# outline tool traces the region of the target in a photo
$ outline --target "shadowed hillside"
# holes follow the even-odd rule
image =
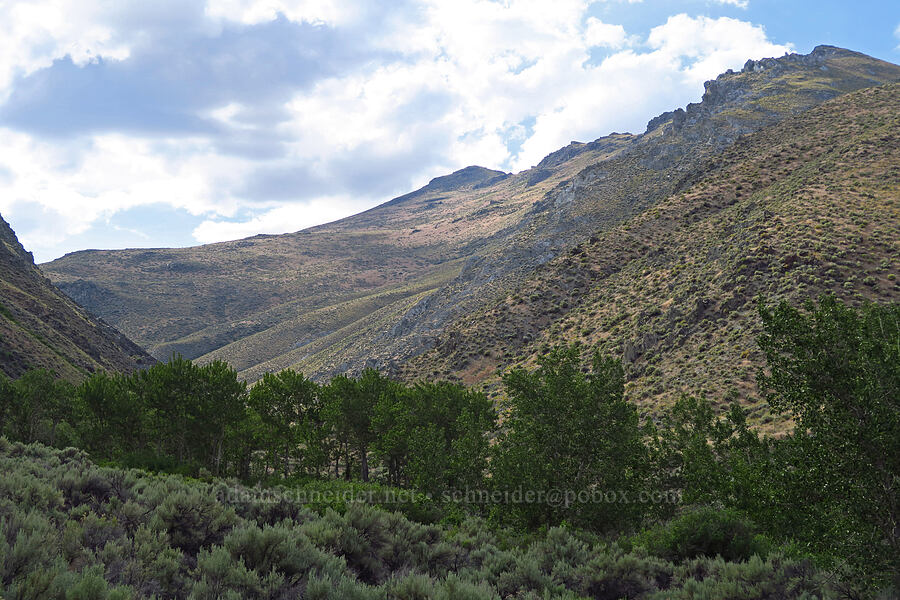
[[[716,337],[726,329],[694,334],[698,322],[726,318],[692,302],[705,301],[716,307],[742,287],[730,311],[744,310],[769,262],[731,266],[773,245],[797,241],[801,216],[785,216],[779,229],[761,217],[778,207],[761,208],[768,198],[761,190],[782,184],[778,197],[785,206],[796,207],[795,190],[814,191],[819,155],[796,147],[775,128],[755,139],[760,148],[749,151],[745,137],[849,92],[900,80],[900,67],[843,49],[821,46],[808,55],[749,61],[740,73],[726,73],[707,83],[702,102],[653,118],[644,134],[612,134],[587,144],[573,142],[526,171],[511,175],[474,166],[434,180],[428,186],[356,216],[296,233],[182,249],[75,252],[42,267],[65,292],[116,325],[161,358],[175,351],[204,362],[224,358],[253,381],[267,371],[292,366],[318,377],[372,366],[411,377],[439,375],[491,382],[495,370],[534,355],[550,337],[607,342],[609,349],[623,354],[643,383],[634,393],[649,400],[661,395],[669,383],[723,379],[703,369],[687,378],[682,356],[715,347],[748,349],[751,340]],[[852,245],[842,248],[861,264],[890,257],[879,246],[858,257]],[[672,291],[646,297],[644,269]],[[852,191],[866,194],[884,164],[875,164]],[[738,194],[735,204],[720,208],[725,188]],[[810,122],[796,127],[835,127],[835,122]],[[743,379],[728,383],[740,394],[747,385]],[[870,290],[894,293],[888,284],[880,282]],[[791,265],[802,265],[805,258],[798,247]],[[751,228],[761,218],[767,227],[765,235]],[[745,358],[748,380],[754,363],[750,353]],[[872,125],[890,142],[894,139],[881,125]],[[707,272],[722,259],[725,271]],[[831,245],[846,244],[851,238],[835,238]],[[763,163],[754,162],[759,153],[771,157]],[[644,366],[656,351],[662,359]],[[736,239],[719,239],[730,231]]]
[[[24,249],[7,223],[0,216],[0,371],[11,377],[16,377],[31,368],[47,368],[70,380],[77,380],[89,373],[101,369],[113,371],[131,371],[139,365],[156,362],[151,357],[111,326],[92,317],[53,286],[34,264],[32,255]]]

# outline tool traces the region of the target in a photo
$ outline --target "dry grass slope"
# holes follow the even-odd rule
[[[756,299],[798,301],[830,292],[854,304],[866,301],[897,301],[900,290],[900,85],[892,84],[846,95],[740,140],[725,153],[709,161],[706,178],[620,226],[599,234],[549,263],[495,305],[447,329],[438,347],[406,366],[406,377],[455,377],[496,387],[496,367],[530,363],[550,345],[561,341],[580,342],[625,359],[629,375],[628,395],[648,408],[671,403],[682,393],[704,394],[718,400],[755,398],[755,374],[761,360],[754,341],[758,326]],[[775,431],[781,426],[760,406],[755,407],[758,424]]]

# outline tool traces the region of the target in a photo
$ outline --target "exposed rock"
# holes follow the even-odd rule
[[[553,175],[553,171],[550,169],[540,168],[536,168],[529,171],[526,181],[526,186],[531,187],[543,181]]]
[[[548,155],[537,164],[536,169],[551,169],[565,162],[589,149],[588,144],[573,141],[568,145]]]

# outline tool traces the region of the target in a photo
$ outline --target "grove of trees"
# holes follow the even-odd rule
[[[760,305],[763,332],[758,341],[768,363],[759,375],[760,388],[773,410],[793,418],[793,431],[779,438],[762,437],[748,425],[747,412],[735,403],[722,415],[704,398],[684,397],[655,419],[641,419],[635,406],[626,400],[621,362],[594,354],[585,373],[579,347],[558,347],[540,359],[535,369],[512,369],[503,376],[504,396],[496,408],[482,393],[446,382],[399,383],[369,369],[358,377],[338,376],[322,386],[291,369],[265,376],[249,389],[229,366],[219,361],[200,366],[178,357],[131,375],[95,374],[76,387],[58,380],[47,371],[33,371],[14,381],[0,377],[0,435],[16,441],[83,448],[96,460],[171,472],[287,482],[346,479],[412,489],[439,499],[459,490],[499,492],[504,501],[474,502],[456,508],[526,532],[561,526],[613,535],[641,533],[643,543],[683,557],[734,553],[738,557],[777,541],[830,567],[850,568],[862,582],[900,578],[900,305],[868,305],[855,309],[827,297],[801,307]],[[657,528],[671,518],[683,519],[679,535]],[[536,499],[521,501],[525,492],[541,493]]]

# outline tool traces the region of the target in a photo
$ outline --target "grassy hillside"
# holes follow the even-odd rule
[[[509,175],[474,166],[435,180],[424,188],[354,217],[288,235],[263,236],[197,248],[77,252],[41,267],[69,295],[114,324],[162,359],[175,350],[203,362],[222,358],[240,367],[242,376],[254,380],[267,370],[292,366],[318,378],[370,366],[410,376],[437,374],[458,376],[469,382],[488,380],[497,366],[506,366],[535,351],[538,336],[556,336],[543,328],[562,321],[581,300],[567,299],[573,286],[558,282],[539,285],[534,273],[571,259],[570,250],[593,239],[607,238],[610,267],[621,271],[623,257],[640,255],[643,247],[624,233],[665,210],[672,221],[656,221],[661,235],[671,235],[687,212],[666,208],[689,189],[726,168],[724,153],[743,137],[848,92],[900,80],[900,67],[834,47],[818,47],[809,55],[750,61],[740,73],[727,73],[708,83],[702,101],[652,119],[643,135],[614,134],[587,144],[574,143],[552,154],[531,170]],[[486,320],[483,340],[469,326],[473,314],[492,320],[494,307],[513,296],[540,296],[541,314],[523,313],[522,323],[498,325]],[[613,317],[605,314],[604,321],[587,323],[600,337]],[[649,344],[610,333],[625,353],[627,342]],[[793,235],[785,228],[774,235]]]
[[[47,368],[70,380],[79,380],[89,373],[101,369],[113,371],[129,371],[140,365],[155,362],[151,357],[113,328],[91,316],[52,285],[34,264],[32,255],[25,250],[8,224],[0,216],[0,371],[13,378],[32,368]]]
[[[547,264],[494,305],[448,328],[436,348],[407,365],[406,376],[458,376],[467,382],[497,382],[496,368],[515,362],[530,363],[551,344],[564,340],[599,346],[605,352],[625,358],[630,381],[627,393],[634,401],[654,405],[672,403],[680,393],[703,393],[720,401],[751,396],[761,359],[754,341],[759,322],[754,301],[758,295],[795,302],[829,292],[852,303],[895,300],[900,296],[900,152],[900,85],[894,84],[847,94],[742,139],[705,165],[705,178],[622,225],[600,233]],[[757,415],[768,427],[778,427],[760,404]]]

